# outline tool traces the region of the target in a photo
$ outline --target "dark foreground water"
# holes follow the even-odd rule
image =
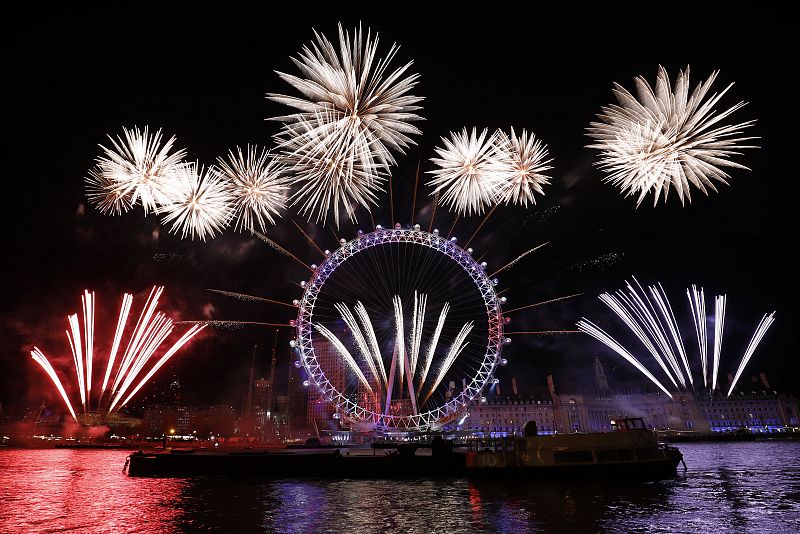
[[[0,532],[162,532],[212,530],[228,532],[368,533],[383,532],[561,532],[800,532],[800,443],[762,442],[719,444],[682,444],[688,470],[674,480],[650,483],[533,482],[529,484],[473,483],[463,480],[367,481],[290,480],[271,482],[252,480],[129,478],[121,472],[127,452],[103,450],[0,450]]]

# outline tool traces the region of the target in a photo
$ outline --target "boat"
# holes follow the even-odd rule
[[[605,477],[609,479],[656,479],[674,477],[682,456],[678,449],[658,443],[653,432],[647,429],[641,419],[616,420],[614,433],[535,435],[535,424],[526,426],[526,435],[472,443],[465,447],[458,447],[440,437],[435,438],[429,447],[400,443],[393,449],[380,448],[298,449],[239,449],[235,450],[176,448],[155,452],[137,451],[128,456],[126,466],[129,476],[185,476],[206,475],[249,476],[269,478],[391,478],[448,477],[490,478]]]
[[[601,478],[606,480],[625,479],[647,479],[651,480],[674,477],[679,463],[684,461],[678,448],[659,443],[654,433],[646,427],[642,418],[626,418],[612,422],[613,432],[537,435],[535,424],[528,423],[525,428],[525,435],[493,440],[474,448],[466,453],[466,471],[468,475],[477,477],[526,478]]]
[[[465,456],[434,448],[427,451],[414,446],[399,445],[395,450],[365,449],[323,449],[319,448],[274,450],[246,449],[232,450],[196,449],[173,449],[161,452],[150,452],[138,451],[129,455],[126,465],[129,476],[184,476],[207,475],[246,476],[269,478],[407,478],[441,476],[455,476],[463,472]]]

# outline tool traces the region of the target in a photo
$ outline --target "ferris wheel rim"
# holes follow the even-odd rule
[[[455,418],[472,402],[481,395],[483,388],[490,382],[497,366],[500,362],[503,342],[503,318],[500,299],[494,289],[495,283],[485,272],[484,265],[476,262],[469,252],[458,246],[455,238],[447,239],[440,236],[438,231],[428,232],[416,225],[406,229],[397,227],[386,230],[378,225],[374,231],[366,233],[359,230],[358,235],[350,241],[341,239],[339,249],[327,254],[320,266],[312,266],[313,272],[310,279],[305,283],[303,294],[297,305],[296,334],[295,347],[300,354],[300,360],[309,376],[309,381],[327,401],[336,403],[336,407],[349,419],[373,424],[377,427],[405,431],[436,429]],[[487,342],[483,357],[477,372],[460,393],[440,406],[422,413],[406,415],[395,415],[376,412],[360,406],[334,387],[318,363],[312,341],[312,322],[314,306],[325,283],[335,270],[350,258],[365,250],[390,243],[407,243],[425,247],[443,254],[460,266],[472,280],[483,299],[487,315]]]

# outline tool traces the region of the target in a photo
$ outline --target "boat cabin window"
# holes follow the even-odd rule
[[[640,429],[647,429],[642,418],[624,418],[622,419],[612,420],[611,423],[612,429],[616,431],[626,431]]]

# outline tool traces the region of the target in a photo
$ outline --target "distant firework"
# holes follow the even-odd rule
[[[660,283],[649,286],[647,292],[634,277],[635,286],[627,282],[627,292],[619,290],[614,293],[604,293],[598,298],[615,313],[637,337],[675,389],[693,389],[697,387],[694,374],[679,326],[670,303]],[[700,389],[717,390],[726,304],[726,295],[716,296],[715,302],[712,355],[709,359],[708,317],[706,313],[704,290],[693,285],[686,291],[695,330],[686,339],[693,338],[697,339],[698,355],[703,380],[697,380]],[[663,391],[671,396],[669,390],[633,355],[641,350],[629,350],[621,343],[588,319],[582,318],[577,324],[579,329],[600,341],[623,357]],[[740,376],[764,335],[774,321],[774,312],[763,316],[745,350],[727,394],[731,394]]]
[[[753,120],[732,124],[723,121],[746,104],[742,101],[720,113],[715,109],[721,99],[733,84],[729,84],[721,93],[706,97],[718,74],[714,72],[689,95],[689,68],[679,72],[673,89],[665,69],[660,66],[654,90],[643,77],[637,77],[635,81],[638,98],[618,84],[614,84],[614,93],[620,104],[603,107],[598,117],[601,122],[593,122],[588,129],[588,135],[596,140],[590,147],[601,151],[599,167],[608,173],[606,181],[618,186],[628,196],[637,196],[637,206],[649,192],[653,193],[655,206],[661,196],[666,201],[670,188],[674,188],[682,204],[686,200],[691,201],[691,185],[708,195],[708,189],[716,191],[715,182],[727,185],[728,175],[722,167],[746,169],[743,165],[732,161],[730,157],[739,155],[742,149],[755,147],[746,143],[755,137],[742,137],[742,131],[754,124]]]
[[[78,314],[69,315],[67,335],[75,367],[82,412],[95,410],[109,413],[126,405],[131,399],[174,354],[206,325],[193,325],[151,365],[155,359],[154,355],[174,330],[173,321],[156,308],[164,287],[153,287],[133,330],[126,335],[126,328],[134,297],[126,293],[123,297],[112,344],[101,383],[99,377],[93,376],[95,316],[95,298],[93,292],[85,291],[82,297],[83,325],[82,330]],[[35,346],[30,355],[47,373],[73,417],[78,420],[75,410],[60,378],[41,349]],[[92,385],[100,385],[99,393],[93,398]],[[150,371],[144,372],[148,366]]]

